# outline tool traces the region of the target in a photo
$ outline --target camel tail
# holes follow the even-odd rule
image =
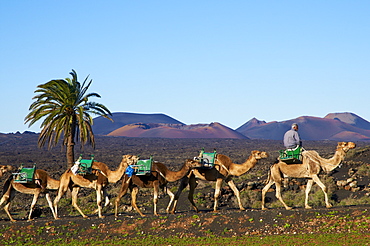
[[[268,176],[264,183],[264,184],[268,184],[271,179],[271,167],[268,172]]]
[[[10,185],[10,184],[13,179],[13,175],[10,175],[8,179],[6,181],[3,187],[2,197],[8,190]]]

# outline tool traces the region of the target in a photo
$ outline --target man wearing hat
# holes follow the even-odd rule
[[[287,131],[284,136],[284,146],[288,149],[294,149],[298,146],[301,146],[302,144],[300,137],[298,133],[298,125],[295,123],[293,123],[290,130]]]

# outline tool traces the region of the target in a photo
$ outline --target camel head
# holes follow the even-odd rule
[[[337,150],[341,149],[345,152],[347,152],[351,149],[355,148],[356,146],[356,144],[352,142],[338,142],[337,149]]]
[[[8,165],[0,165],[0,178],[7,172],[12,170],[13,168],[12,166]]]
[[[189,168],[189,169],[193,168],[202,167],[201,161],[200,163],[199,161],[192,159],[187,159],[185,162],[185,166]]]
[[[129,165],[133,165],[136,164],[139,159],[139,157],[134,155],[123,155],[122,158],[121,164],[124,164],[127,168]]]
[[[262,152],[260,151],[255,150],[251,152],[251,154],[255,159],[260,160],[258,159],[268,158],[268,153],[263,151]]]

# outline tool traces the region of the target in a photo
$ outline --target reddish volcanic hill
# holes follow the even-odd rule
[[[243,139],[247,139],[247,137],[219,123],[203,124],[189,125],[177,124],[149,123],[147,124],[141,123],[132,124],[126,125],[120,128],[109,133],[108,136],[120,136],[131,137],[172,138],[224,138]]]
[[[147,114],[133,113],[117,112],[112,114],[113,122],[101,116],[94,118],[93,130],[95,134],[105,135],[119,128],[129,124],[139,123],[154,123],[177,124],[183,124],[183,123],[175,119],[164,114]]]
[[[330,113],[323,118],[308,116],[304,116],[293,119],[280,122],[275,121],[269,122],[261,121],[255,118],[252,119],[235,130],[227,127],[219,123],[204,124],[186,125],[179,121],[164,114],[147,114],[125,113],[113,113],[114,123],[102,117],[98,117],[94,119],[93,130],[95,134],[115,136],[138,137],[165,138],[213,138],[262,139],[282,140],[284,133],[291,128],[292,123],[299,123],[299,132],[302,140],[323,140],[346,141],[355,141],[370,140],[370,122],[367,121],[353,113]]]
[[[236,130],[250,138],[255,139],[268,139],[281,140],[285,132],[290,129],[292,123],[297,123],[299,126],[299,131],[300,135],[303,140],[324,140],[349,141],[370,140],[370,131],[366,127],[370,127],[370,123],[352,113],[337,113],[335,114],[329,114],[324,118],[305,116],[299,117],[295,119],[279,122],[269,122],[267,123],[253,119],[240,127]],[[361,126],[365,128],[357,127]]]
[[[353,113],[331,113],[327,115],[323,118],[330,119],[338,120],[340,121],[362,129],[370,130],[370,122],[369,122]]]

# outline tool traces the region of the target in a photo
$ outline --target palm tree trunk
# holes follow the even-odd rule
[[[71,136],[70,137],[69,135],[68,140],[66,151],[67,163],[67,168],[71,168],[73,166],[74,162],[74,142]]]
[[[67,164],[67,168],[71,168],[73,166],[74,162],[74,147],[75,143],[74,141],[75,137],[76,123],[75,116],[74,119],[72,123],[71,130],[71,131],[68,135],[67,146],[66,150]]]

